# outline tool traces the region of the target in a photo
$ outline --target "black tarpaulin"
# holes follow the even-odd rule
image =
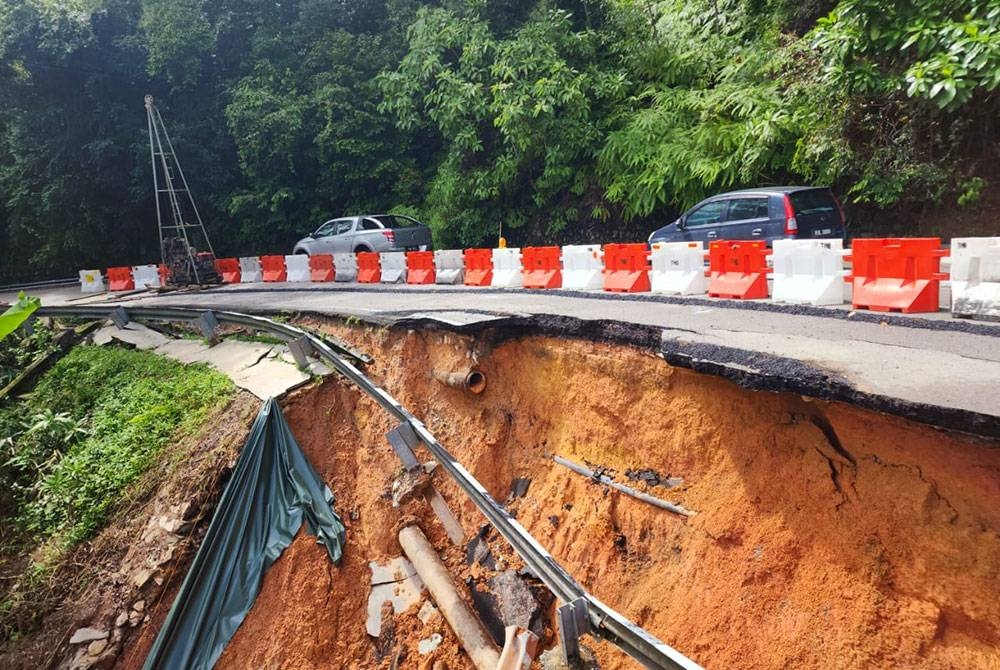
[[[332,562],[340,559],[346,530],[332,507],[333,495],[302,453],[276,402],[269,398],[257,417],[201,546],[146,660],[144,670],[208,670],[212,668],[251,607],[260,589],[264,573],[291,542],[305,520],[308,529],[326,549]]]

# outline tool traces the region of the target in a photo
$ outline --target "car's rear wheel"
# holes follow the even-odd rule
[[[355,246],[354,253],[365,252],[371,252],[372,250],[371,248],[363,245],[360,245],[356,247]]]

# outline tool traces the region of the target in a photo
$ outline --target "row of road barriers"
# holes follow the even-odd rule
[[[847,250],[840,240],[776,240],[770,249],[762,241],[714,241],[706,251],[701,242],[636,244],[581,245],[538,247],[315,255],[277,255],[220,259],[215,262],[223,283],[291,282],[342,282],[459,285],[500,288],[557,289],[717,297],[742,300],[765,299],[791,304],[840,305],[849,301],[855,309],[908,312],[937,312],[941,282],[950,286],[952,312],[954,316],[1000,318],[1000,237],[952,238],[950,251],[942,248],[939,238],[857,238]],[[145,265],[79,272],[83,293],[154,288],[167,283],[164,266]],[[950,273],[940,269],[944,258],[950,259]]]

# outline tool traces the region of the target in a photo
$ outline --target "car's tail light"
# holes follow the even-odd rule
[[[784,230],[785,235],[794,236],[798,232],[798,227],[793,206],[790,197],[786,194],[784,198],[785,227]]]
[[[390,230],[383,230],[382,233],[390,244],[395,244],[395,235],[394,231]]]

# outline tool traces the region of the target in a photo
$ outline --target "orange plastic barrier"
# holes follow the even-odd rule
[[[287,280],[287,273],[284,255],[260,256],[260,261],[262,269],[262,277],[264,282],[283,282]]]
[[[603,290],[613,292],[647,292],[651,290],[649,275],[650,266],[648,250],[646,244],[608,244],[604,246]]]
[[[948,251],[941,248],[940,238],[877,238],[873,239],[854,239],[851,243],[851,254],[845,258],[852,261],[852,274],[844,279],[852,283],[853,293],[852,304],[855,309],[867,309],[875,311],[926,312],[936,312],[939,308],[939,282],[948,278],[948,274],[940,272],[940,259],[948,255]]]
[[[241,270],[238,258],[223,258],[215,260],[215,268],[223,283],[240,283],[241,279]]]
[[[709,261],[709,269],[706,273],[709,279],[707,292],[709,296],[742,299],[759,299],[768,297],[767,274],[772,271],[767,266],[767,258],[769,251],[764,241],[740,241],[718,240],[710,242],[708,255]]]
[[[116,267],[108,268],[106,271],[109,291],[121,291],[134,290],[135,286],[131,268],[127,266],[125,267]]]
[[[464,284],[472,286],[490,286],[492,282],[493,269],[492,258],[492,249],[466,249],[463,254],[463,258],[465,270],[464,277]]]
[[[358,252],[356,255],[358,267],[357,281],[360,283],[379,283],[381,279],[381,271],[379,254],[375,252]]]
[[[159,274],[160,278],[160,282],[161,286],[166,286],[169,284],[170,276],[170,271],[167,265],[161,263],[158,267]]]
[[[329,282],[334,280],[335,274],[334,260],[332,255],[328,254],[315,254],[309,256],[309,260],[310,278],[312,282]]]
[[[546,247],[526,247],[522,248],[523,288],[553,289],[562,287],[561,247],[556,246]]]
[[[434,284],[436,277],[435,273],[434,254],[432,251],[414,251],[406,253],[407,277],[407,284]]]

